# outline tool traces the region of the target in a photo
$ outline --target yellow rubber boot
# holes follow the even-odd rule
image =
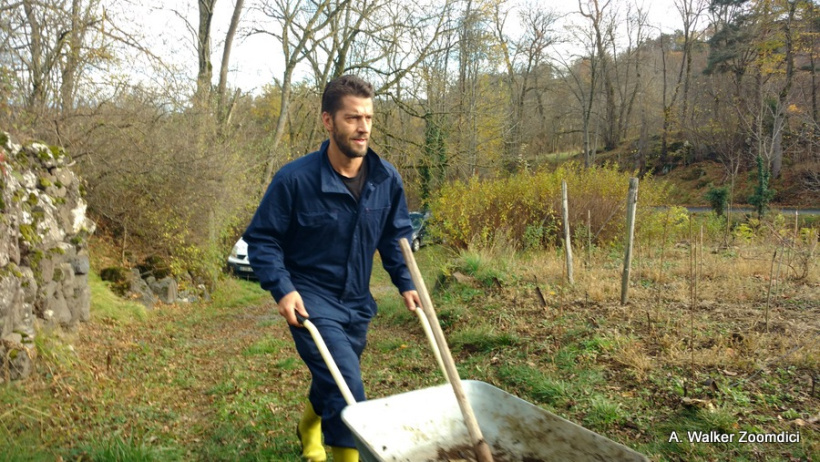
[[[304,412],[297,427],[297,435],[300,440],[302,448],[302,459],[312,462],[323,462],[327,460],[327,456],[322,442],[321,419],[315,412],[310,402],[308,401]]]
[[[333,462],[359,462],[359,455],[358,451],[354,448],[338,447],[332,446],[331,449],[333,456]]]

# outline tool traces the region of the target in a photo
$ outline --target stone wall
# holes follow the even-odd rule
[[[22,378],[30,372],[34,349],[35,323],[40,322],[57,326],[70,327],[89,319],[90,291],[88,282],[89,264],[87,237],[95,230],[95,225],[86,215],[86,204],[82,198],[82,185],[70,168],[73,164],[61,148],[34,143],[22,146],[13,143],[8,134],[0,132],[0,382]]]

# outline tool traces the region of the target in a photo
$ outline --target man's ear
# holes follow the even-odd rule
[[[332,131],[333,125],[333,119],[332,115],[328,112],[322,112],[322,121],[327,131]]]

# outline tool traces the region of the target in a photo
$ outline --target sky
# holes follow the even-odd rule
[[[189,70],[191,80],[195,78],[197,61],[191,26],[196,27],[197,17],[197,4],[195,0],[179,0],[172,2],[157,0],[138,0],[128,6],[134,27],[145,35],[153,52]],[[229,85],[253,94],[260,94],[264,86],[273,83],[275,78],[281,78],[284,60],[279,43],[269,35],[246,35],[239,31],[233,45],[229,75]],[[678,13],[674,6],[674,0],[611,0],[614,7],[625,12],[627,2],[643,2],[643,7],[649,11],[648,22],[664,32],[672,32],[680,22]],[[213,38],[212,45],[215,85],[217,80],[222,53],[223,43],[233,9],[234,0],[218,0],[212,34]],[[567,20],[579,20],[577,0],[534,0],[544,2],[548,8],[554,8],[557,13],[568,14]],[[248,8],[254,0],[245,0],[245,11],[242,18],[245,26],[263,16],[259,13]],[[525,0],[512,0],[521,5]],[[517,15],[511,14],[511,19]]]

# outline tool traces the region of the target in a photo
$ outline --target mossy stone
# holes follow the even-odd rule
[[[29,224],[23,224],[19,226],[20,235],[25,243],[29,245],[33,245],[42,242],[42,239],[37,233],[33,226]]]

